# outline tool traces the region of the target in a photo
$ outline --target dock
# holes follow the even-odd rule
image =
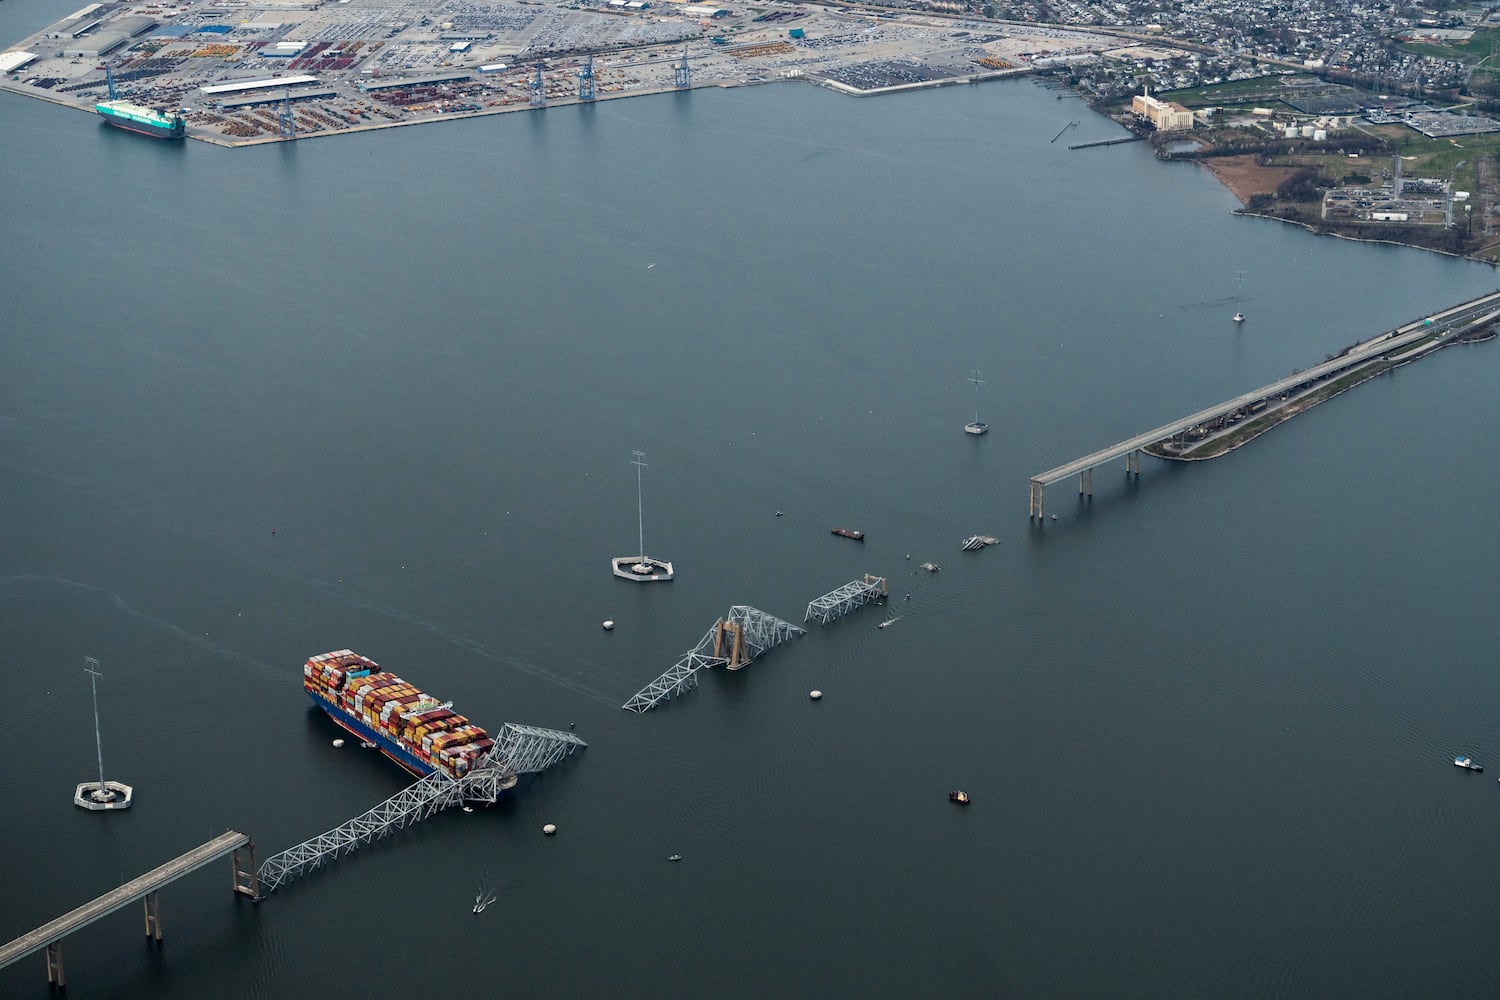
[[[247,834],[229,831],[211,840],[0,947],[0,969],[40,950],[46,949],[48,982],[61,988],[66,985],[61,952],[61,939],[136,901],[144,900],[147,939],[161,940],[162,936],[157,893],[165,886],[205,866],[228,856],[234,856],[235,890],[246,895],[253,894],[240,878],[245,870],[238,854],[243,847],[249,850],[249,870],[254,871],[253,846]]]
[[[1068,149],[1073,150],[1143,141],[1143,137],[1134,135],[1127,135],[1118,137],[1069,145]]]
[[[1124,456],[1126,476],[1139,476],[1139,459],[1141,450],[1193,429],[1242,412],[1247,413],[1276,397],[1308,389],[1312,384],[1382,358],[1424,340],[1445,341],[1470,328],[1500,318],[1500,291],[1449,308],[1376,336],[1349,349],[1330,360],[1117,443],[1030,478],[1029,517],[1042,519],[1044,487],[1078,475],[1080,495],[1092,496],[1092,471],[1097,466]]]

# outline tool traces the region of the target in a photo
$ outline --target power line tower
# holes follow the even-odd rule
[[[674,81],[676,89],[688,89],[691,84],[691,71],[687,55],[687,48],[684,44],[683,56],[681,62],[675,66],[675,77]]]
[[[585,101],[591,101],[595,99],[595,81],[592,63],[592,54],[590,54],[579,72],[579,99]]]
[[[291,105],[289,89],[286,89],[280,109],[278,122],[280,139],[296,139],[296,127]]]
[[[529,100],[531,106],[539,108],[545,106],[545,94],[543,76],[543,60],[538,59],[535,66],[535,74],[529,84]]]

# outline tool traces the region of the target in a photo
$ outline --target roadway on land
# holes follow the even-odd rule
[[[0,969],[53,943],[110,913],[142,898],[170,883],[229,854],[249,842],[249,837],[241,833],[230,831],[18,938],[0,948]]]
[[[1485,310],[1500,305],[1499,291],[1411,323],[1375,338],[1336,358],[1141,434],[1033,477],[1032,484],[1046,486],[1084,472],[1100,464],[1168,438],[1192,427],[1215,419],[1256,402],[1434,335],[1447,336],[1459,325],[1471,321]]]

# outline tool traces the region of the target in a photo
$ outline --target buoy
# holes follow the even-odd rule
[[[556,824],[547,823],[543,828],[543,833],[546,835],[551,836],[555,834],[557,830]]]
[[[822,697],[822,691],[818,689],[813,689],[809,694],[810,699],[815,700],[820,700]]]
[[[602,626],[605,631],[613,630],[615,623],[613,619],[607,619],[602,622]]]
[[[336,748],[341,748],[344,744],[345,741],[341,738],[335,738],[332,742],[332,746]]]

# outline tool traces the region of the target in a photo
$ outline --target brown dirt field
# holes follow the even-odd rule
[[[1261,166],[1256,154],[1209,158],[1198,161],[1208,169],[1236,196],[1243,206],[1248,204],[1250,197],[1255,194],[1273,194],[1280,183],[1296,172],[1296,167]]]

